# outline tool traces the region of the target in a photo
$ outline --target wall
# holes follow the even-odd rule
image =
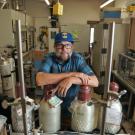
[[[1,10],[0,15],[0,19],[3,21],[0,21],[0,47],[4,47],[8,45],[14,45],[14,37],[12,31],[12,21],[11,14],[11,10]]]
[[[59,17],[60,23],[60,25],[75,24],[81,24],[86,25],[87,24],[87,20],[91,20],[98,21],[99,19],[99,14],[100,10],[99,7],[101,3],[101,0],[67,0],[63,0],[65,1],[60,0],[64,7],[64,15]],[[33,17],[35,21],[36,33],[36,43],[38,47],[39,45],[38,38],[40,30],[39,32],[40,25],[41,26],[46,26],[51,27],[49,21],[48,17],[50,16],[49,9],[45,2],[38,0],[30,0],[26,1],[26,8],[27,14],[28,14]],[[90,41],[85,41],[88,42]]]
[[[99,20],[99,16],[100,8],[99,10],[100,2],[99,0],[82,0],[84,1],[80,0],[65,0],[60,2],[64,5],[64,15],[60,17],[60,23],[63,24],[71,24],[71,23],[86,24],[87,22],[87,20]]]
[[[86,24],[87,22],[87,20],[99,20],[99,10],[100,12],[99,6],[101,2],[101,0],[84,0],[86,1],[78,0],[65,0],[63,1],[59,1],[63,4],[64,8],[64,12],[63,16],[60,17],[60,20],[61,24],[69,23],[73,23]],[[26,2],[26,9],[27,13],[31,15],[32,17],[37,18],[45,18],[49,16],[49,11],[47,5],[46,6],[45,2],[40,2],[40,0],[29,0],[27,1]]]
[[[40,44],[39,40],[38,42],[38,38],[40,31],[40,29],[38,29],[42,26],[46,26],[50,27],[50,22],[49,24],[48,18],[50,14],[49,13],[49,9],[47,5],[46,6],[45,2],[38,0],[27,0],[26,3],[26,8],[27,14],[28,14],[33,17],[34,21],[34,25],[36,29],[35,38],[37,39],[35,40],[37,48],[39,48]]]
[[[70,25],[65,25],[61,27],[61,30],[64,32],[71,32],[69,33],[75,34],[76,38],[74,45],[74,49],[79,52],[87,52],[89,47],[90,30],[90,26],[85,24],[70,24],[72,25],[68,24]]]
[[[118,66],[118,58],[120,57],[118,57],[120,53],[122,53],[126,51],[127,46],[128,42],[128,38],[129,34],[128,35],[129,31],[129,24],[124,24],[120,25],[122,24],[117,24],[116,27],[115,31],[114,44],[113,56],[113,60],[115,60],[115,70]]]

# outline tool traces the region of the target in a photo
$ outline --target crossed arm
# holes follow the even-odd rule
[[[58,84],[56,88],[55,87],[55,91],[57,91],[60,96],[66,96],[66,94],[68,90],[72,85],[72,84],[87,85],[91,86],[92,87],[97,87],[98,85],[98,81],[95,75],[91,76],[89,76],[83,73],[77,72],[61,73],[58,74],[54,73],[50,73],[38,72],[36,76],[36,81],[38,86],[46,85],[51,84]]]

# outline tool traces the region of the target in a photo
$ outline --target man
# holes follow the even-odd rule
[[[97,87],[98,85],[98,81],[96,77],[91,69],[86,63],[84,59],[81,55],[76,52],[73,51],[73,46],[74,41],[72,36],[70,33],[66,33],[62,32],[64,33],[58,33],[55,38],[55,43],[54,47],[56,52],[48,54],[40,70],[40,72],[38,72],[36,77],[37,85],[41,86],[44,85],[55,84],[57,85],[55,89],[54,89],[59,97],[63,100],[62,109],[62,113],[66,114],[67,111],[68,113],[68,108],[73,100],[77,94],[79,90],[79,86],[82,85],[88,85],[91,87]]]

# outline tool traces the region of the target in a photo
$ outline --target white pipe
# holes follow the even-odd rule
[[[4,2],[1,7],[0,9],[3,9],[7,2]]]
[[[44,0],[49,7],[50,3],[49,0]]]
[[[24,75],[23,66],[23,62],[22,47],[22,42],[21,27],[21,22],[20,20],[16,20],[16,35],[18,51],[18,68],[19,76],[20,88],[22,93],[21,97],[22,107],[23,120],[24,130],[24,135],[28,135],[27,126],[27,118],[26,109],[26,105],[25,96],[26,96],[25,92],[25,88]]]
[[[103,97],[106,101],[109,89],[111,76],[112,62],[113,51],[114,45],[114,41],[115,27],[115,23],[114,21],[111,25],[110,30],[109,40],[109,44],[108,44],[109,46],[107,56],[107,61],[106,68],[107,66],[105,77],[106,82],[105,80],[104,93]],[[103,109],[102,118],[102,122],[101,135],[104,135],[105,133],[105,127],[106,113],[106,106],[104,106]]]
[[[8,1],[6,0],[0,0],[0,3],[6,3]]]
[[[113,2],[115,0],[109,0],[105,2],[101,5],[100,4],[100,8],[102,8]]]

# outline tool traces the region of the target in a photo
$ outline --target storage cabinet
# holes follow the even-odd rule
[[[128,49],[133,50],[135,51],[135,18],[132,18],[131,21],[130,25],[129,38]]]

